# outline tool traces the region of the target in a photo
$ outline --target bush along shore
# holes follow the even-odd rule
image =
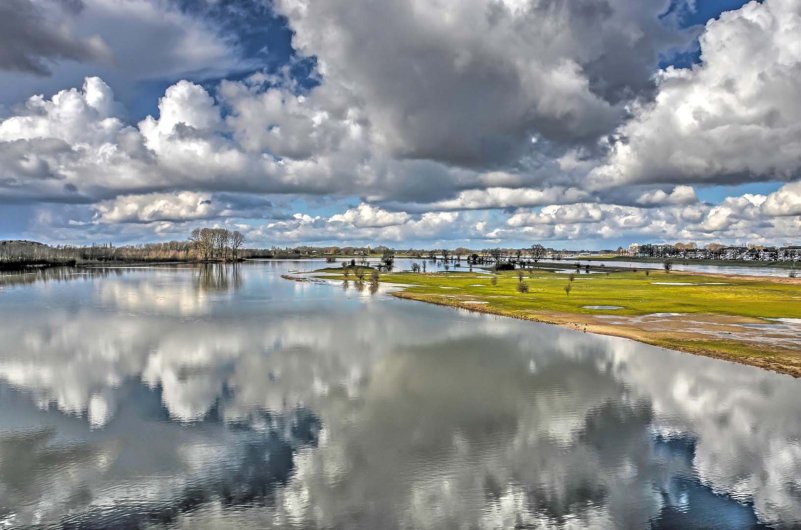
[[[488,273],[444,272],[431,274],[407,272],[381,273],[380,281],[398,285],[393,295],[400,298],[564,326],[580,331],[623,337],[657,346],[739,362],[799,377],[801,373],[801,280],[790,278],[747,277],[635,269],[606,271],[598,266],[575,273],[536,269]],[[327,280],[352,280],[353,276],[346,277],[341,268],[321,269]]]

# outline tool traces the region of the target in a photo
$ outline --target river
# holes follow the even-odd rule
[[[55,270],[36,275],[0,277],[0,527],[350,528],[369,529],[420,528],[754,528],[760,525],[801,526],[801,383],[792,378],[750,367],[562,328],[394,299],[381,287],[287,281],[280,274],[325,266],[322,262],[263,262],[232,266],[123,268],[103,271]]]

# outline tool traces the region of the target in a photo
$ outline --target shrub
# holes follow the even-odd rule
[[[491,283],[493,286],[497,286],[497,277],[496,275],[492,275],[491,279]]]
[[[565,291],[567,296],[569,296],[571,291],[572,291],[572,284],[570,283],[568,283],[564,288]]]
[[[529,287],[527,283],[521,280],[517,285],[517,291],[523,294],[528,293],[529,291]]]

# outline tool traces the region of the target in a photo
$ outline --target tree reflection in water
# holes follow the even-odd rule
[[[207,263],[197,267],[195,275],[195,284],[198,290],[204,292],[222,292],[237,291],[243,287],[243,281],[241,271],[241,265],[237,263],[230,264],[220,263]]]

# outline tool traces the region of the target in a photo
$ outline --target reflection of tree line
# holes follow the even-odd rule
[[[30,285],[37,283],[58,282],[58,283],[71,281],[88,277],[97,278],[121,277],[125,271],[118,268],[97,268],[87,269],[79,273],[68,267],[56,267],[26,272],[8,272],[0,274],[0,286]],[[239,290],[243,284],[243,279],[240,264],[207,263],[197,267],[194,277],[196,289],[206,292],[226,292],[232,290]]]
[[[243,284],[243,280],[239,264],[206,263],[197,267],[195,275],[195,284],[198,290],[206,292],[226,292],[232,290],[239,290]]]
[[[0,275],[0,286],[27,285],[41,282],[45,283],[50,282],[65,282],[83,278],[90,276],[92,277],[105,278],[112,276],[121,276],[124,272],[120,269],[87,269],[79,273],[68,267],[58,267],[54,268],[38,269],[27,272],[5,272]]]

